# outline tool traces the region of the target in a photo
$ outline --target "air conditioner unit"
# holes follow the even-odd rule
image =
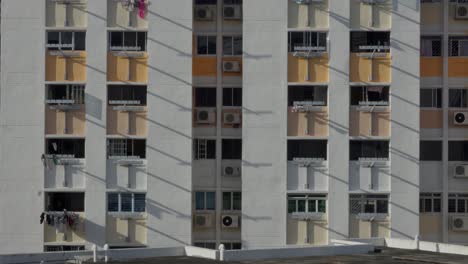
[[[211,124],[215,123],[216,117],[215,113],[213,110],[207,109],[200,109],[196,110],[196,123],[201,124]]]
[[[457,231],[468,231],[468,217],[453,216],[452,219],[451,223],[452,225],[452,230]]]
[[[195,12],[194,16],[196,20],[201,21],[210,21],[214,20],[215,14],[214,10],[212,6],[197,6],[196,5],[194,13]]]
[[[237,166],[229,165],[227,165],[223,167],[223,174],[224,176],[237,177],[241,175],[241,168]]]
[[[194,227],[199,228],[208,228],[212,226],[212,215],[206,214],[198,214],[194,215]]]
[[[239,113],[224,113],[223,118],[225,124],[240,124],[241,122],[241,118]]]
[[[240,5],[225,5],[223,9],[223,16],[225,20],[240,20],[242,17],[242,6]]]
[[[468,125],[468,112],[456,112],[454,113],[454,117],[453,124],[456,125]]]
[[[458,19],[468,19],[468,4],[457,4],[455,8],[455,18]]]
[[[222,215],[221,221],[222,223],[222,227],[225,228],[239,228],[240,226],[240,217],[237,215]]]
[[[226,72],[240,72],[241,66],[240,67],[240,62],[236,61],[224,61],[223,64],[223,71]]]
[[[454,168],[454,177],[459,178],[468,178],[468,165],[456,165]]]

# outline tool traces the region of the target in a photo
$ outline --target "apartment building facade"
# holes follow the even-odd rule
[[[230,249],[312,244],[319,245],[336,238],[401,237],[468,244],[468,236],[463,226],[468,223],[464,185],[464,111],[466,107],[464,53],[465,21],[462,1],[377,0],[132,0],[5,0],[1,2],[0,201],[0,247],[2,252],[77,250],[108,244],[111,248],[160,247],[187,244],[210,248],[223,244]]]

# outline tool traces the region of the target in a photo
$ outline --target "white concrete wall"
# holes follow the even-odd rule
[[[44,168],[40,158],[44,151],[44,103],[45,87],[44,83],[45,67],[44,51],[45,43],[45,2],[34,0],[2,0],[1,5],[1,50],[0,135],[0,203],[0,253],[33,252],[42,252],[43,226],[39,224],[39,216],[43,209],[44,199],[43,189],[44,181]]]
[[[81,164],[79,165],[53,165],[50,167],[44,169],[45,173],[45,177],[44,188],[65,188],[80,189],[84,189],[86,180],[85,165]]]
[[[244,1],[243,12],[244,16],[243,25],[244,62],[243,67],[243,124],[242,133],[243,137],[242,198],[242,243],[244,248],[250,248],[286,245],[286,219],[287,215],[286,204],[287,158],[286,154],[287,98],[287,9],[288,1],[280,0],[257,0],[255,1]]]
[[[350,179],[350,191],[372,192],[373,191],[390,191],[390,180],[391,178],[389,164],[382,166],[378,166],[370,167],[362,166],[359,162],[351,161],[350,164],[350,171],[349,175]]]
[[[420,14],[420,0],[398,0],[393,2],[391,42],[392,65],[391,105],[391,143],[390,147],[391,173],[392,177],[391,184],[390,206],[391,220],[391,237],[402,238],[413,238],[419,231],[419,114],[419,96],[420,87],[419,76]]]
[[[442,192],[442,183],[443,173],[442,162],[436,161],[422,161],[420,165],[420,186],[421,192]]]
[[[287,164],[288,171],[287,178],[287,187],[288,191],[307,190],[319,191],[326,192],[328,191],[328,185],[329,179],[327,166],[328,162],[324,162],[319,166],[301,167],[293,162],[289,161]],[[309,186],[306,189],[306,184]]]
[[[85,212],[86,218],[85,222],[86,238],[89,249],[92,243],[102,247],[106,242],[106,235],[105,231],[107,206],[106,201],[106,126],[107,90],[106,83],[107,61],[107,34],[103,34],[107,29],[106,17],[107,11],[107,1],[88,1],[88,10],[93,10],[88,15],[88,28],[86,33],[87,69],[87,82],[85,99],[86,107],[86,136],[85,145],[86,173]]]
[[[192,71],[192,0],[155,0],[149,5],[148,16],[149,27],[148,38],[149,59],[148,72],[148,136],[147,140],[148,178],[147,208],[148,216],[148,231],[147,238],[148,246],[178,246],[192,243],[192,171]]]
[[[328,200],[329,232],[329,239],[335,239],[346,238],[349,234],[348,219],[347,215],[349,211],[349,197],[348,193],[349,187],[349,118],[349,54],[350,49],[349,45],[350,39],[349,27],[350,19],[350,1],[330,0],[330,26],[329,37],[330,41],[329,81],[329,141],[328,145],[329,149],[329,189]],[[342,215],[346,212],[346,218]]]

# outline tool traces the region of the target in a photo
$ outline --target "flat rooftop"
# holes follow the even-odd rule
[[[436,264],[464,264],[468,263],[468,256],[454,255],[426,252],[410,250],[404,250],[383,248],[381,253],[376,253],[361,255],[354,255],[350,256],[346,255],[342,256],[314,257],[283,259],[255,260],[251,261],[225,262],[189,257],[172,257],[152,258],[129,261],[109,262],[107,263],[134,264],[210,264],[221,263],[228,264],[232,263],[247,264],[321,264],[327,263],[336,264],[372,264],[370,263],[387,264],[394,263],[425,264],[429,263]]]

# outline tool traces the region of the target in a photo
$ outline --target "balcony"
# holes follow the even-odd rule
[[[107,80],[110,82],[124,82],[147,83],[148,79],[148,55],[146,51],[147,40],[147,36],[146,32],[134,32],[110,31],[108,37],[109,43],[109,51],[107,57]]]
[[[83,28],[87,26],[87,0],[61,0],[57,1],[53,0],[47,0],[46,13],[46,27],[68,27]]]
[[[46,71],[46,81],[55,82],[65,81],[80,82],[86,81],[86,74],[87,66],[86,62],[87,54],[85,50],[86,36],[86,32],[74,31],[48,31],[47,36]]]
[[[86,238],[85,227],[84,200],[84,193],[74,192],[45,192],[45,204],[46,208],[44,218],[44,242],[47,243],[67,242],[80,243],[85,242]]]
[[[290,31],[288,35],[288,82],[293,83],[301,83],[308,82],[323,83],[328,82],[328,61],[327,34],[326,32],[304,31]]]
[[[385,238],[390,236],[390,228],[389,205],[388,195],[376,195],[352,194],[350,197],[350,214],[349,216],[350,238]]]
[[[350,136],[359,137],[390,137],[391,126],[389,100],[389,86],[352,86],[350,92],[351,96],[350,125]]]
[[[351,12],[351,27],[354,29],[391,29],[392,0],[387,0],[383,2],[379,1],[374,1],[352,0],[350,4]]]
[[[144,137],[147,135],[147,108],[146,104],[147,94],[147,86],[122,85],[108,85],[108,98],[107,121],[107,135],[122,135]]]
[[[329,6],[328,0],[324,0],[320,2],[314,2],[307,4],[298,4],[293,1],[288,1],[288,28],[310,28],[323,29],[328,28],[329,24],[329,20],[328,15],[329,10],[328,6]]]
[[[327,86],[289,86],[288,93],[288,136],[307,136],[324,137],[328,136],[328,122],[327,91]]]
[[[147,11],[148,1],[146,0],[144,1],[144,5],[140,6],[140,0],[134,2],[136,3],[124,6],[121,1],[107,0],[108,11],[107,22],[109,28],[125,28],[146,29],[148,26],[147,15]]]
[[[371,82],[378,83],[386,83],[391,82],[391,65],[390,42],[390,36],[389,32],[368,32],[363,31],[359,32],[351,32],[351,43],[350,66],[350,81],[358,83],[367,83]]]

